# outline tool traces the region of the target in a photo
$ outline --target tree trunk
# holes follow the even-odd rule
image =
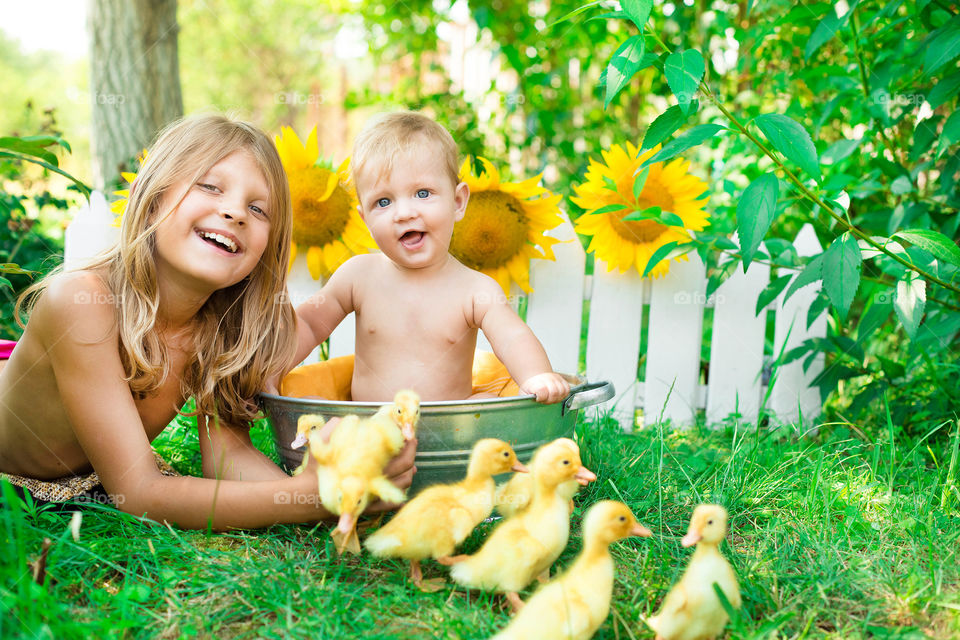
[[[128,162],[151,142],[161,128],[182,115],[183,109],[178,67],[176,0],[91,0],[88,22],[91,75],[93,177],[94,185],[100,189],[117,179],[120,171],[135,169]]]

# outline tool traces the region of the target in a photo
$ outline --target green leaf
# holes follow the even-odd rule
[[[937,137],[937,127],[943,116],[934,116],[920,122],[915,129],[909,155],[909,161],[916,162],[928,150]]]
[[[779,295],[790,282],[792,275],[784,275],[769,283],[759,295],[756,304],[755,315],[759,315],[763,309],[779,296]]]
[[[667,211],[662,211],[661,207],[657,206],[653,206],[646,209],[634,211],[621,219],[625,221],[651,221],[668,226],[684,227],[684,222],[677,214]]]
[[[935,109],[954,97],[960,90],[960,70],[939,80],[927,95],[927,101],[930,105],[931,109]]]
[[[937,158],[941,157],[946,150],[960,139],[960,109],[957,109],[950,115],[944,125],[938,141],[937,150],[936,154]]]
[[[913,340],[915,336],[923,317],[926,299],[926,282],[913,272],[907,272],[904,278],[897,282],[894,300],[894,310],[909,337]]]
[[[808,310],[806,321],[806,326],[808,330],[816,320],[826,309],[829,305],[829,300],[826,295],[821,292],[814,300]]]
[[[777,200],[779,195],[779,180],[772,171],[761,176],[752,182],[743,193],[737,205],[737,229],[741,247],[741,252],[745,272],[749,265],[775,217]]]
[[[816,52],[822,45],[831,40],[847,21],[847,17],[849,12],[842,18],[837,15],[835,8],[831,6],[812,33],[805,48],[804,55],[804,60],[809,60],[812,54]]]
[[[7,278],[0,276],[0,290],[4,287],[8,287],[12,289],[13,287],[11,282]]]
[[[862,142],[863,138],[858,138],[854,140],[844,139],[839,140],[832,144],[825,150],[821,156],[821,161],[826,164],[835,164],[850,156]]]
[[[803,126],[787,116],[776,113],[761,115],[754,119],[755,123],[776,150],[795,163],[819,182],[821,175],[816,149],[810,136]]]
[[[24,269],[19,265],[15,263],[0,263],[0,273],[5,273],[21,275],[30,275],[36,272]]]
[[[688,117],[678,105],[673,105],[657,117],[651,124],[647,130],[641,148],[641,152],[650,149],[668,138],[680,127]]]
[[[73,182],[85,197],[89,197],[91,193],[91,189],[84,183],[70,174],[56,166],[39,159],[13,152],[4,151],[0,151],[0,157],[9,157],[34,163],[54,172],[62,175]]]
[[[960,17],[954,16],[938,33],[927,42],[924,57],[924,70],[927,75],[931,74],[944,65],[960,55]]]
[[[819,254],[810,260],[807,265],[795,278],[785,293],[783,301],[784,303],[797,291],[803,287],[821,279],[824,254]]]
[[[693,243],[686,243],[680,244],[676,241],[671,241],[659,247],[651,256],[646,265],[641,277],[647,277],[656,265],[663,260],[677,257],[691,251],[694,247]]]
[[[653,5],[653,0],[621,0],[621,7],[623,12],[626,13],[638,28],[642,34],[645,30],[645,25],[651,12]]]
[[[564,16],[547,26],[547,29],[571,19],[595,6],[604,4],[604,0],[597,0],[597,1],[588,3],[588,4],[581,6],[566,14]]]
[[[592,214],[597,215],[616,212],[624,210],[628,208],[626,205],[620,204],[610,204],[599,208],[591,212]]]
[[[632,191],[635,199],[639,199],[645,185],[649,172],[649,166],[643,169],[638,171],[635,175]]]
[[[860,283],[860,273],[862,266],[862,255],[856,239],[850,232],[846,232],[833,241],[824,254],[822,273],[824,288],[831,302],[840,315],[841,320],[845,320],[846,316]]]
[[[930,253],[938,259],[960,268],[960,247],[944,234],[928,229],[909,229],[902,231],[898,231],[894,236],[905,240]]]
[[[888,301],[875,301],[866,310],[862,315],[857,326],[857,333],[856,342],[862,344],[885,322],[890,313],[890,306]]]
[[[666,59],[664,71],[669,86],[678,100],[679,105],[684,114],[688,113],[689,106],[696,94],[700,83],[705,73],[705,65],[701,53],[695,49],[690,49],[683,51],[675,51]]]
[[[56,143],[56,139],[48,136],[34,136],[25,138],[13,137],[0,137],[0,148],[5,149],[22,154],[39,158],[52,165],[58,166],[58,159],[55,154],[45,149],[45,147]]]
[[[607,108],[612,100],[641,68],[644,51],[644,37],[640,35],[633,35],[622,44],[613,55],[607,68],[606,79],[606,92],[604,108]]]
[[[689,148],[699,145],[704,141],[715,135],[720,131],[726,130],[725,126],[718,124],[705,124],[694,127],[681,136],[667,143],[655,154],[646,160],[642,166],[646,166],[655,162],[664,162],[678,155]]]

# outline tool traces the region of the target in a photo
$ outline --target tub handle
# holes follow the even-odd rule
[[[599,382],[589,383],[576,387],[568,396],[564,401],[562,406],[561,415],[565,415],[568,411],[574,410],[608,401],[616,394],[612,383],[608,381],[601,381]]]

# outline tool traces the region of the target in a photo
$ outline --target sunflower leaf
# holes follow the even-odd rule
[[[850,232],[846,232],[832,242],[824,254],[822,273],[824,288],[834,307],[838,312],[841,320],[845,320],[846,316],[860,283],[860,273],[862,266],[862,257],[860,248],[856,239]]]
[[[616,96],[642,67],[644,56],[644,37],[640,35],[634,35],[627,39],[617,50],[612,57],[607,67],[606,80],[606,91],[604,108],[607,108]]]
[[[775,216],[779,190],[779,180],[773,172],[768,172],[753,181],[744,192],[737,205],[737,229],[742,248],[741,252],[745,271],[748,267],[769,228]]]
[[[689,112],[690,104],[694,97],[705,72],[705,64],[701,53],[694,48],[682,51],[674,51],[666,60],[664,71],[669,86],[677,98],[679,106],[685,114]]]
[[[621,204],[610,204],[599,208],[591,212],[593,215],[597,215],[616,212],[629,208],[625,205]]]
[[[635,176],[633,186],[633,194],[635,199],[639,199],[645,185],[649,172],[649,166],[643,169],[638,171]]]
[[[777,113],[762,114],[755,118],[754,122],[774,148],[818,181],[821,177],[817,152],[811,137],[802,125],[785,115]]]
[[[679,244],[678,241],[671,241],[662,245],[655,250],[648,261],[645,267],[641,277],[647,277],[652,270],[663,260],[677,257],[691,251],[694,247],[694,243],[687,243]]]
[[[675,157],[684,151],[700,144],[704,141],[715,135],[720,131],[728,130],[725,126],[718,124],[705,124],[694,127],[681,136],[669,142],[665,145],[655,154],[646,160],[641,166],[646,166],[655,162],[664,162]]]
[[[644,137],[640,151],[642,152],[652,148],[672,135],[684,122],[688,116],[678,105],[673,105],[657,117],[648,128]]]

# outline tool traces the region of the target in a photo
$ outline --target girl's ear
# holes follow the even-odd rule
[[[455,204],[455,221],[460,221],[464,217],[470,194],[468,185],[464,182],[460,182],[455,188],[454,200]]]

